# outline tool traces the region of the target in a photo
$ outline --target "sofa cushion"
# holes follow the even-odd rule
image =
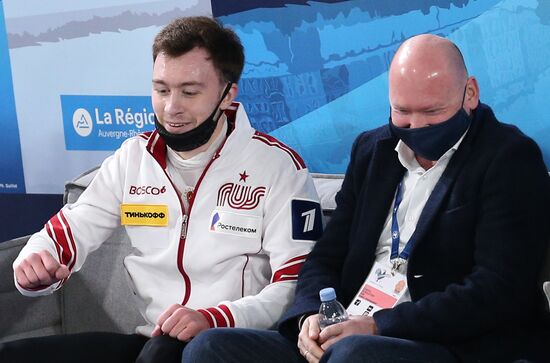
[[[322,209],[326,215],[333,211],[336,207],[335,197],[336,193],[340,190],[343,180],[344,174],[323,174],[313,173],[312,175],[315,186],[320,199]]]
[[[99,249],[90,254],[80,271],[71,276],[64,287],[62,315],[63,323],[63,332],[68,333],[75,333],[89,331],[109,331],[123,333],[133,333],[136,327],[145,324],[143,317],[139,313],[133,291],[130,286],[129,279],[122,260],[131,252],[131,246],[124,228],[119,227],[113,233],[103,244]],[[74,203],[99,171],[97,167],[82,174],[66,184],[64,198],[67,203]],[[81,308],[86,305],[86,309]]]
[[[99,170],[99,165],[93,168],[86,171],[65,184],[65,190],[63,200],[64,204],[70,204],[74,203],[86,188],[91,182]]]
[[[82,269],[71,277],[63,288],[64,291],[62,305],[63,332],[68,333],[75,333],[89,331],[106,331],[132,334],[137,326],[144,325],[145,321],[139,312],[134,294],[130,286],[123,262],[124,257],[130,253],[131,249],[128,238],[123,228],[118,228],[100,248],[89,255]]]
[[[62,332],[61,323],[61,294],[56,294],[34,298],[26,297],[20,294],[18,290],[14,287],[12,264],[21,249],[28,240],[29,236],[28,236],[0,243],[0,284],[0,301],[2,302],[0,310],[0,341],[8,341],[17,339],[21,337],[27,337],[56,334]]]

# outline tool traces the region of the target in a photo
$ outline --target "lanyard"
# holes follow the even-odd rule
[[[397,188],[396,195],[392,212],[392,216],[391,233],[392,243],[391,250],[390,261],[392,265],[392,274],[403,264],[407,261],[414,242],[413,238],[414,233],[406,244],[401,253],[399,253],[400,237],[400,233],[398,223],[397,213],[401,202],[403,197],[402,181],[400,182]]]

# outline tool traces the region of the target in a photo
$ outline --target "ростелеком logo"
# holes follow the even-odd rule
[[[93,123],[92,118],[89,112],[82,108],[78,108],[73,114],[73,125],[74,129],[78,135],[82,137],[86,137],[90,135],[92,131],[93,127]]]
[[[210,230],[213,231],[217,230],[215,228],[216,223],[220,220],[220,217],[218,213],[215,213],[215,214],[212,219]]]

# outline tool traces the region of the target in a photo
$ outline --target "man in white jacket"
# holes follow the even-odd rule
[[[244,61],[243,47],[235,33],[208,17],[190,17],[174,20],[156,36],[153,47],[152,101],[156,117],[156,130],[127,140],[113,155],[104,161],[96,177],[75,204],[66,206],[45,224],[44,229],[32,236],[14,263],[15,284],[22,294],[32,296],[48,294],[60,288],[71,275],[82,267],[88,254],[101,246],[115,228],[124,225],[134,250],[123,262],[131,279],[140,311],[148,324],[136,328],[136,334],[90,333],[28,339],[0,345],[0,360],[13,361],[115,361],[120,362],[179,361],[184,344],[203,330],[220,327],[272,328],[292,299],[298,272],[322,229],[320,207],[312,180],[301,158],[291,149],[275,139],[252,128],[241,104],[234,102]]]

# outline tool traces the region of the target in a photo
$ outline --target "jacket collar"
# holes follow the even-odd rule
[[[411,237],[416,239],[417,244],[421,242],[429,228],[429,227],[441,210],[444,199],[445,200],[467,160],[471,157],[473,145],[481,127],[483,126],[483,122],[489,118],[495,119],[490,107],[480,103],[477,109],[473,111],[471,126],[458,149],[454,154],[427,201],[419,218],[415,231]],[[414,253],[415,244],[411,253],[411,258]]]
[[[369,222],[365,224],[366,228],[364,236],[365,240],[370,241],[378,241],[387,217],[388,211],[394,196],[397,185],[402,179],[406,169],[401,164],[394,149],[399,139],[392,137],[387,127],[388,135],[384,138],[378,140],[375,145],[371,163],[366,172],[367,178],[365,188],[361,193],[368,196],[368,200],[364,200],[359,207],[363,209],[360,215],[366,216]]]

